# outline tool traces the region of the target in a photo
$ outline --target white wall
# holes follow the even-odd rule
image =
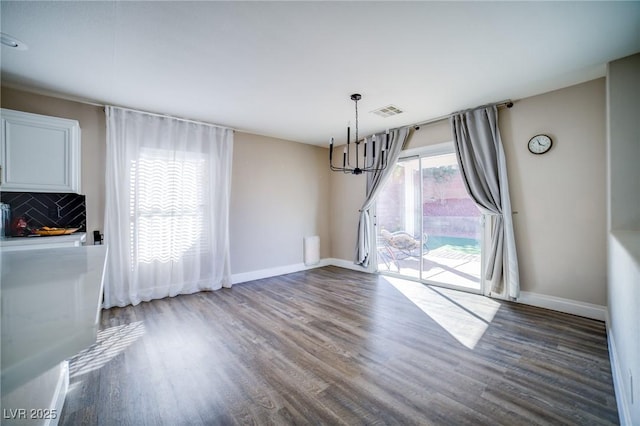
[[[622,425],[631,425],[640,424],[640,271],[640,231],[634,234],[620,233],[612,233],[609,237],[608,256],[609,266],[608,270],[609,290],[609,318],[608,323],[610,354],[619,413]]]
[[[605,79],[600,79],[517,101],[513,108],[499,110],[499,124],[505,149],[513,210],[518,212],[514,217],[521,278],[521,289],[525,292],[570,300],[602,307],[606,305],[606,277],[605,138]],[[353,260],[358,211],[364,199],[365,186],[363,177],[331,173],[332,220],[331,225],[332,257]],[[452,141],[448,120],[424,126],[413,135],[408,148],[414,148]],[[537,133],[547,133],[554,139],[554,146],[550,152],[541,156],[530,154],[527,149],[527,141]]]
[[[329,227],[329,172],[327,167],[328,157],[327,149],[268,137],[236,132],[234,138],[233,170],[231,192],[230,221],[231,271],[235,274],[299,264],[303,263],[303,237],[313,235],[320,235],[321,258],[328,257],[330,250]]]
[[[409,143],[408,149],[417,148],[447,142],[452,142],[452,137],[451,128],[448,120],[444,120],[423,126],[414,133]]]
[[[602,306],[606,305],[606,120],[606,95],[604,78],[517,101],[513,108],[501,110],[499,122],[508,167],[510,192],[514,219],[522,291],[573,300]],[[534,155],[527,150],[527,143],[531,137],[541,133],[547,134],[553,139],[553,148],[544,155]]]
[[[231,260],[232,274],[299,264],[303,261],[303,236],[319,235],[321,240],[321,258],[329,257],[331,242],[329,236],[329,179],[326,165],[328,154],[326,149],[298,143],[244,133],[236,132],[234,136],[234,148],[230,216]],[[6,87],[2,87],[2,107],[40,114],[69,118],[79,120],[82,131],[82,191],[86,194],[88,231],[104,228],[106,129],[104,108]]]
[[[608,67],[608,101],[609,159],[610,163],[609,174],[609,200],[610,205],[609,224],[610,229],[621,230],[640,230],[640,167],[638,163],[640,159],[640,53],[611,63]]]
[[[609,338],[613,372],[621,424],[640,424],[640,165],[640,53],[608,64],[607,81],[608,131],[608,231],[608,282]]]
[[[354,175],[335,172],[331,172],[330,179],[330,201],[331,209],[330,213],[331,221],[331,231],[330,235],[331,245],[331,257],[351,262],[355,259],[356,238],[359,218],[359,210],[363,204],[366,188],[366,179],[364,175]]]

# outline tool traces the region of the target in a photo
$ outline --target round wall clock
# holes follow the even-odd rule
[[[549,136],[542,134],[534,136],[529,140],[528,144],[528,148],[531,153],[536,154],[543,154],[547,152],[551,149],[552,145],[552,140]]]

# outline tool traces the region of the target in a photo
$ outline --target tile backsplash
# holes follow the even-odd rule
[[[11,208],[12,220],[19,217],[26,218],[28,226],[32,228],[40,228],[44,226],[66,228],[80,228],[79,231],[86,232],[86,206],[85,195],[69,193],[50,193],[0,192],[0,200],[4,203],[9,204]]]

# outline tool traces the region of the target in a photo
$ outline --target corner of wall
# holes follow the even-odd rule
[[[624,377],[620,363],[620,358],[618,354],[618,349],[615,340],[613,332],[611,328],[611,319],[607,309],[606,316],[606,327],[608,347],[615,395],[619,418],[621,425],[632,425],[630,410],[629,411],[630,402],[626,396],[626,392],[624,392]]]

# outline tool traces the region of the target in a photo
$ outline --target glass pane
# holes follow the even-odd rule
[[[422,186],[423,194],[422,219],[424,235],[422,279],[444,284],[480,290],[481,282],[481,235],[482,229],[481,214],[474,202],[467,194],[454,153],[448,154],[422,158]]]
[[[377,243],[378,271],[390,272],[438,284],[477,291],[481,291],[481,262],[482,216],[472,199],[468,196],[459,171],[455,153],[400,161],[377,200]]]
[[[420,159],[412,159],[398,162],[391,177],[376,202],[377,225],[377,244],[378,270],[384,272],[393,272],[416,278],[420,278],[420,257],[422,253],[421,228],[422,215],[420,205]]]
[[[207,179],[205,178],[206,162],[202,155],[181,152],[176,155],[174,151],[143,149],[138,160],[132,161],[130,171],[130,231],[130,254],[135,264],[159,262],[163,263],[178,262],[188,255],[192,256],[206,250],[207,234],[205,230],[205,222]]]

